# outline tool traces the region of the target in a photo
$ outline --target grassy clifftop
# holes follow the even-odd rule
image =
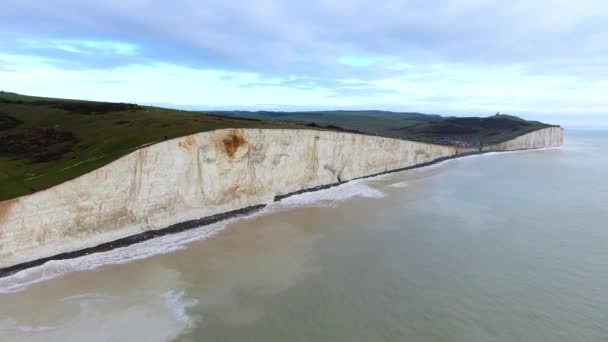
[[[226,128],[274,128],[290,126],[243,119],[208,115],[199,113],[120,103],[110,103],[55,99],[25,96],[12,93],[0,92],[0,200],[8,199],[42,190],[71,179],[96,169],[140,147],[168,139],[200,132]]]

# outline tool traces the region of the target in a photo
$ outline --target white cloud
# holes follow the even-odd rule
[[[72,39],[36,39],[28,38],[19,41],[20,45],[27,49],[38,50],[61,50],[67,52],[79,54],[109,54],[127,56],[133,56],[137,53],[138,47],[137,45],[125,42],[109,40],[94,40]]]

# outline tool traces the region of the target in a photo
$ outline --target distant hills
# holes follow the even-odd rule
[[[376,135],[387,135],[391,130],[426,122],[438,121],[442,119],[441,115],[431,114],[426,114],[414,112],[396,112],[376,110],[337,110],[333,111],[301,111],[293,112],[271,111],[215,111],[207,112],[213,114],[254,119],[279,123],[289,123],[306,124],[312,127],[334,128],[338,127],[344,130],[364,133]]]

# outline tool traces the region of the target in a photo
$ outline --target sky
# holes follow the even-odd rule
[[[604,0],[364,0],[255,0],[247,1],[225,0],[52,0],[3,0],[0,15],[0,90],[43,96],[152,104],[172,107],[206,109],[294,110],[343,109],[378,109],[459,115],[488,115],[498,112],[583,125],[608,125],[608,3]]]

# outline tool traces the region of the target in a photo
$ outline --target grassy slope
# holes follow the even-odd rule
[[[8,93],[0,93],[0,116],[9,116],[22,122],[16,127],[0,130],[0,138],[24,133],[36,128],[50,128],[63,132],[72,132],[77,140],[70,150],[58,159],[44,162],[36,162],[30,157],[13,153],[0,153],[0,200],[8,199],[45,189],[96,169],[126,154],[143,145],[190,134],[224,128],[240,127],[244,128],[261,127],[272,128],[285,127],[285,125],[211,116],[190,112],[150,107],[142,107],[137,110],[85,115],[48,106],[32,105],[32,101],[51,99],[29,97]],[[23,101],[23,104],[9,103],[2,103],[2,99],[10,101]]]

